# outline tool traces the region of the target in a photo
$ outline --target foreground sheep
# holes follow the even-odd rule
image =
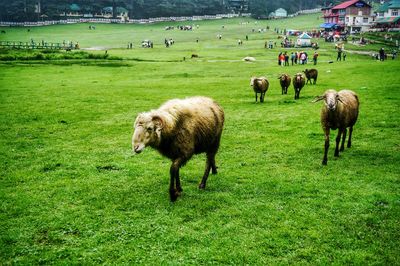
[[[321,123],[325,136],[325,145],[324,156],[322,162],[323,166],[327,164],[327,154],[329,147],[329,139],[330,129],[334,130],[338,128],[338,134],[336,138],[336,146],[334,156],[339,157],[339,144],[342,133],[343,135],[340,151],[344,151],[344,144],[347,132],[347,128],[349,127],[349,135],[347,147],[351,148],[351,142],[353,127],[357,120],[359,109],[359,100],[357,95],[353,91],[347,90],[342,90],[338,92],[334,90],[327,90],[323,95],[315,98],[313,102],[324,100],[325,105],[322,107],[321,114]]]
[[[302,73],[298,73],[294,75],[293,81],[293,85],[295,93],[294,100],[299,99],[300,92],[303,87],[304,87],[305,83],[305,79]]]
[[[258,94],[256,93],[260,93],[260,102],[264,102],[265,95],[269,87],[269,83],[266,77],[252,77],[250,81],[250,86],[252,86],[255,93],[256,103],[258,99]]]
[[[207,158],[205,171],[199,186],[200,190],[206,188],[206,182],[211,168],[213,174],[217,174],[217,168],[215,164],[215,156],[218,150],[224,122],[224,113],[222,108],[210,98],[202,97],[193,97],[185,99],[176,99],[168,101],[162,105],[159,109],[144,113],[139,114],[134,124],[134,133],[132,139],[132,145],[135,153],[141,153],[146,146],[150,146],[172,160],[172,164],[170,168],[170,186],[169,191],[171,201],[175,201],[182,191],[179,175],[179,170],[194,154],[205,153]]]
[[[278,79],[280,80],[280,84],[282,89],[282,95],[285,94],[287,94],[287,91],[291,83],[291,77],[287,74],[281,74],[281,75]]]
[[[313,78],[313,82],[312,84],[314,84],[315,86],[318,77],[318,73],[317,69],[306,69],[302,72],[304,72],[307,79],[306,84],[310,83],[311,85],[311,78],[312,80]]]

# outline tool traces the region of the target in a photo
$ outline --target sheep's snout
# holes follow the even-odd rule
[[[334,111],[336,110],[336,105],[331,103],[330,102],[327,106],[328,110],[333,112]]]
[[[145,143],[146,143],[144,139],[143,138],[143,134],[142,129],[143,128],[140,127],[136,128],[134,133],[132,137],[132,150],[137,154],[141,153],[145,147],[146,146]]]
[[[136,144],[135,146],[134,144],[133,151],[137,154],[138,154],[142,152],[145,146],[142,144]]]
[[[331,112],[336,110],[337,103],[336,99],[338,98],[334,95],[327,95],[325,100],[325,104],[328,110],[331,111]]]

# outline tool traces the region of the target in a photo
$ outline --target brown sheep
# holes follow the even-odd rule
[[[257,92],[258,93],[260,93],[260,102],[264,102],[265,95],[269,87],[269,83],[266,77],[252,77],[250,81],[250,86],[252,86],[255,93],[256,103],[258,98]]]
[[[303,87],[304,87],[305,83],[305,79],[302,73],[298,73],[294,75],[293,80],[293,85],[295,93],[294,100],[299,99],[300,92]]]
[[[321,123],[325,136],[325,145],[324,156],[322,162],[323,166],[327,164],[327,154],[329,146],[329,139],[330,129],[334,130],[338,128],[338,134],[336,138],[336,146],[334,156],[339,157],[339,145],[342,133],[343,135],[340,151],[343,151],[348,127],[349,127],[349,135],[347,147],[351,148],[351,142],[353,127],[357,120],[359,111],[359,100],[357,95],[352,90],[342,90],[338,92],[334,90],[327,90],[323,95],[315,98],[313,102],[324,100],[324,105],[321,111]]]
[[[316,84],[316,83],[318,76],[318,71],[315,69],[306,69],[303,71],[305,74],[307,79],[306,83],[307,85],[310,81],[310,85],[311,83],[311,79],[313,79],[313,83],[312,84]]]
[[[285,94],[287,94],[287,91],[291,83],[291,78],[290,76],[286,74],[282,74],[278,79],[280,80],[280,84],[282,89],[282,95]]]
[[[205,171],[199,186],[200,190],[206,188],[206,182],[211,168],[213,174],[217,174],[217,168],[215,162],[215,156],[219,148],[224,121],[224,114],[223,110],[216,102],[209,98],[203,97],[194,97],[185,99],[176,99],[168,101],[162,105],[159,109],[144,113],[138,115],[134,124],[134,133],[132,139],[132,146],[134,153],[141,153],[145,147],[149,146],[157,150],[164,156],[172,160],[172,164],[170,168],[170,183],[169,192],[171,201],[175,201],[182,191],[179,175],[179,170],[194,154],[205,153],[207,158]]]

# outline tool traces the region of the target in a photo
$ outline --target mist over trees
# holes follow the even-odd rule
[[[66,12],[75,11],[84,14],[101,14],[104,7],[121,7],[127,9],[130,18],[136,19],[154,17],[182,16],[205,15],[212,15],[224,13],[251,13],[255,17],[266,17],[271,12],[279,8],[283,8],[287,10],[289,14],[300,10],[324,6],[332,2],[336,3],[337,1],[315,0],[11,0],[0,0],[0,20],[5,21],[35,21],[43,19],[57,19],[64,18],[60,15]]]

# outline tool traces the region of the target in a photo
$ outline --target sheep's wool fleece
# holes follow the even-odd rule
[[[223,123],[224,119],[222,108],[215,102],[211,99],[206,97],[196,96],[198,97],[194,97],[183,99],[173,99],[166,102],[157,110],[153,110],[151,113],[154,115],[158,115],[162,117],[165,122],[165,131],[173,130],[177,121],[183,117],[187,118],[192,122],[196,121],[196,123],[205,124],[211,125],[216,123],[215,119],[217,118],[219,121]]]

